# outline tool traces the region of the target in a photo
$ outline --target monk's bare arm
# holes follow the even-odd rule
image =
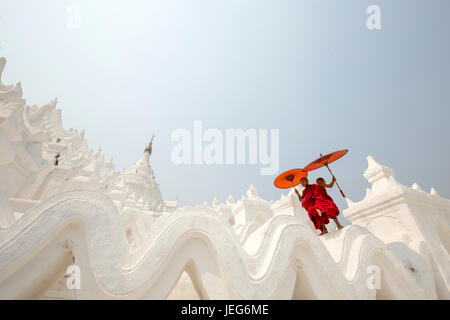
[[[333,187],[336,180],[337,179],[333,176],[332,182],[330,184],[326,184],[325,187],[330,188],[332,188]]]
[[[297,195],[298,195],[300,202],[302,201],[302,196],[301,196],[296,188],[294,188]]]

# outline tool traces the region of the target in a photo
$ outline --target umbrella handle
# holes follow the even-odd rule
[[[333,174],[328,165],[326,165],[326,166],[328,170],[332,176],[333,177],[335,178],[335,182],[341,194],[345,199],[346,197],[338,183],[335,176]]]
[[[298,191],[295,186],[291,187],[294,189],[300,198],[300,202],[301,201],[301,197],[299,192]]]

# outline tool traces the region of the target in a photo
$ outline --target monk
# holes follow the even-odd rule
[[[326,184],[325,179],[321,177],[316,179],[316,183],[314,186],[314,191],[316,206],[320,211],[326,214],[329,219],[333,219],[335,223],[338,230],[344,228],[339,222],[337,217],[340,212],[333,200],[327,193],[326,188],[332,188],[336,180],[337,179],[333,176],[332,182],[330,184]]]
[[[301,196],[296,188],[295,190],[302,204],[302,206],[308,213],[309,218],[313,223],[315,228],[322,231],[319,236],[324,234],[329,233],[325,225],[329,223],[329,219],[327,215],[320,210],[316,205],[315,196],[315,185],[310,185],[309,181],[306,177],[301,179],[300,183],[304,188]]]

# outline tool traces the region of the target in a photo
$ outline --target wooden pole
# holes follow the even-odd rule
[[[346,198],[346,197],[338,183],[335,177],[329,167],[327,163],[326,165],[325,165],[332,176],[333,177],[335,178],[335,182],[343,197]]]

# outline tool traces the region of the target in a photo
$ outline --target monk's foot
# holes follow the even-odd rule
[[[343,228],[343,226],[342,225],[338,225],[337,228],[339,230]]]

